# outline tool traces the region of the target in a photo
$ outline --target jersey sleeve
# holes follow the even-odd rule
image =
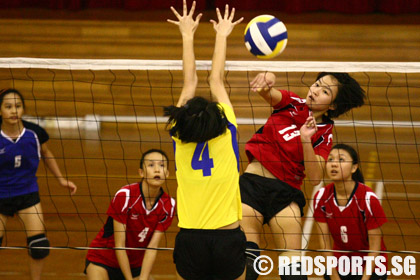
[[[325,188],[321,188],[315,195],[313,201],[313,207],[314,211],[313,215],[315,220],[318,222],[322,222],[326,223],[327,222],[326,218],[325,213],[322,209],[324,202],[323,195],[325,191]]]
[[[38,125],[31,122],[26,121],[22,120],[24,127],[35,132],[41,145],[48,141],[49,140],[49,136],[45,129]]]
[[[236,126],[237,127],[236,117],[232,108],[228,105],[224,103],[219,103],[219,107],[220,105],[224,111],[225,114],[229,122]]]
[[[381,226],[388,221],[387,220],[387,219],[378,198],[374,192],[369,190],[366,194],[365,198],[367,210],[366,213],[366,221],[365,221],[367,229],[369,230],[377,228]]]
[[[117,221],[123,224],[127,223],[128,212],[129,208],[128,208],[130,197],[130,190],[128,189],[123,188],[118,191],[115,195],[111,202],[107,212],[107,215],[111,217]]]
[[[291,103],[290,92],[286,90],[278,90],[281,92],[282,96],[282,100],[277,104],[272,107],[275,109],[280,109],[287,106],[287,105]]]
[[[165,215],[159,222],[156,228],[156,230],[163,232],[167,230],[170,226],[172,223],[175,211],[176,203],[174,199],[172,198],[168,198],[171,200],[167,204],[164,210],[165,211]]]

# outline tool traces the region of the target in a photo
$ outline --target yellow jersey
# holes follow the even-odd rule
[[[228,121],[228,125],[225,133],[204,143],[184,143],[176,137],[172,136],[174,144],[176,175],[178,184],[177,195],[177,207],[179,223],[179,227],[189,229],[216,229],[233,223],[242,219],[242,212],[239,185],[239,149],[236,135],[237,129],[236,117],[231,107],[222,103],[218,103],[223,109]]]

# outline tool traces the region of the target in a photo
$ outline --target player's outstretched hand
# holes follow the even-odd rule
[[[276,77],[273,73],[269,72],[265,72],[263,73],[259,73],[250,83],[251,90],[254,92],[267,91],[271,89],[274,85],[275,83]]]
[[[229,36],[234,27],[238,24],[243,21],[243,17],[234,22],[232,22],[234,18],[235,12],[235,8],[232,8],[232,10],[229,16],[229,5],[227,4],[226,3],[224,16],[222,17],[219,9],[217,8],[216,7],[217,21],[213,20],[210,20],[211,24],[212,23],[215,30],[218,35],[227,36],[225,37]]]
[[[192,5],[191,9],[189,13],[187,7],[186,0],[183,0],[183,11],[182,16],[177,12],[175,8],[171,6],[170,8],[178,20],[178,21],[167,19],[168,22],[179,26],[180,31],[183,36],[188,35],[193,35],[195,32],[199,24],[199,22],[202,16],[202,13],[198,14],[195,20],[193,18],[194,13],[196,5],[196,4],[195,0],[192,4]]]
[[[70,194],[73,195],[76,193],[77,189],[77,187],[73,182],[63,178],[59,181],[60,183],[60,185],[64,187],[69,189],[70,190]]]

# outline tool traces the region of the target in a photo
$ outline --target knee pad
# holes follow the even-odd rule
[[[0,246],[1,248],[2,244],[3,237],[4,236],[0,237]]]
[[[256,259],[260,256],[259,246],[256,243],[252,242],[246,242],[246,280],[255,280],[258,278],[259,274],[255,271],[254,267],[254,263]]]
[[[50,247],[50,245],[49,241],[45,235],[46,234],[37,234],[39,235],[32,236],[27,238],[28,249],[28,253],[31,257],[32,258],[37,260],[42,259],[48,256],[50,250],[41,247]]]

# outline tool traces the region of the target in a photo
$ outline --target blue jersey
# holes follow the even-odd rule
[[[41,156],[41,144],[48,140],[48,135],[44,129],[35,124],[23,121],[24,129],[17,139],[13,139],[7,136],[2,130],[0,136],[0,198],[8,198],[26,194],[38,191],[38,187],[36,174]]]

